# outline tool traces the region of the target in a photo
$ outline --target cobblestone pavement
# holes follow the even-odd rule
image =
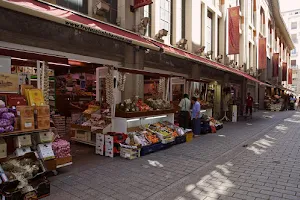
[[[192,142],[178,145],[166,150],[154,153],[131,161],[119,158],[112,159],[94,155],[93,159],[81,160],[81,165],[77,168],[75,156],[75,166],[64,169],[66,172],[50,178],[51,182],[51,195],[45,200],[57,200],[69,198],[73,200],[82,199],[145,199],[154,200],[159,199],[186,200],[195,199],[202,200],[223,199],[234,200],[243,199],[247,200],[272,199],[300,199],[300,154],[298,153],[300,144],[300,113],[290,111],[286,112],[257,113],[255,117],[251,120],[225,124],[224,128],[215,134],[210,134],[196,138]]]

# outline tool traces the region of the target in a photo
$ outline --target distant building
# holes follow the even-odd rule
[[[296,48],[292,50],[290,59],[291,61],[291,65],[290,65],[293,70],[293,82],[291,87],[292,91],[293,89],[297,95],[300,95],[300,9],[296,9],[298,10],[292,10],[284,12],[282,12],[283,17],[289,32],[291,36],[291,38]]]

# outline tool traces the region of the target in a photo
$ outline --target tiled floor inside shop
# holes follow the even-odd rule
[[[298,131],[300,127],[300,113],[288,111],[286,112],[257,112],[252,120],[224,124],[224,128],[215,134],[209,134],[196,138],[191,142],[174,146],[168,149],[145,156],[135,160],[126,160],[119,157],[113,158],[102,157],[94,154],[94,149],[85,145],[73,144],[72,149],[74,162],[72,166],[61,169],[58,175],[50,177],[51,183],[51,195],[44,200],[89,199],[174,199],[180,200],[197,199],[205,200],[220,199],[300,199],[300,172],[299,157],[300,135]]]

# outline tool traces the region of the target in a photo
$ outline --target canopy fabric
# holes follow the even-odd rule
[[[99,21],[82,14],[51,4],[44,2],[32,0],[5,0],[0,2],[0,7],[2,7],[33,16],[47,20],[56,22],[73,28],[78,29],[96,34],[128,43],[159,51],[159,48],[139,35],[116,26],[108,24],[104,22]]]

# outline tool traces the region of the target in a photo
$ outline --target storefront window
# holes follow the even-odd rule
[[[147,26],[147,27],[146,31],[145,36],[151,37],[151,5],[146,5],[148,6],[144,6],[144,11],[143,15],[144,17],[148,17],[150,20]]]
[[[160,3],[160,29],[164,29],[168,31],[168,34],[165,38],[164,36],[165,40],[166,43],[170,43],[171,27],[171,0],[161,0]]]
[[[59,5],[66,8],[79,12],[84,14],[88,14],[88,1],[84,0],[57,0],[57,5]]]

